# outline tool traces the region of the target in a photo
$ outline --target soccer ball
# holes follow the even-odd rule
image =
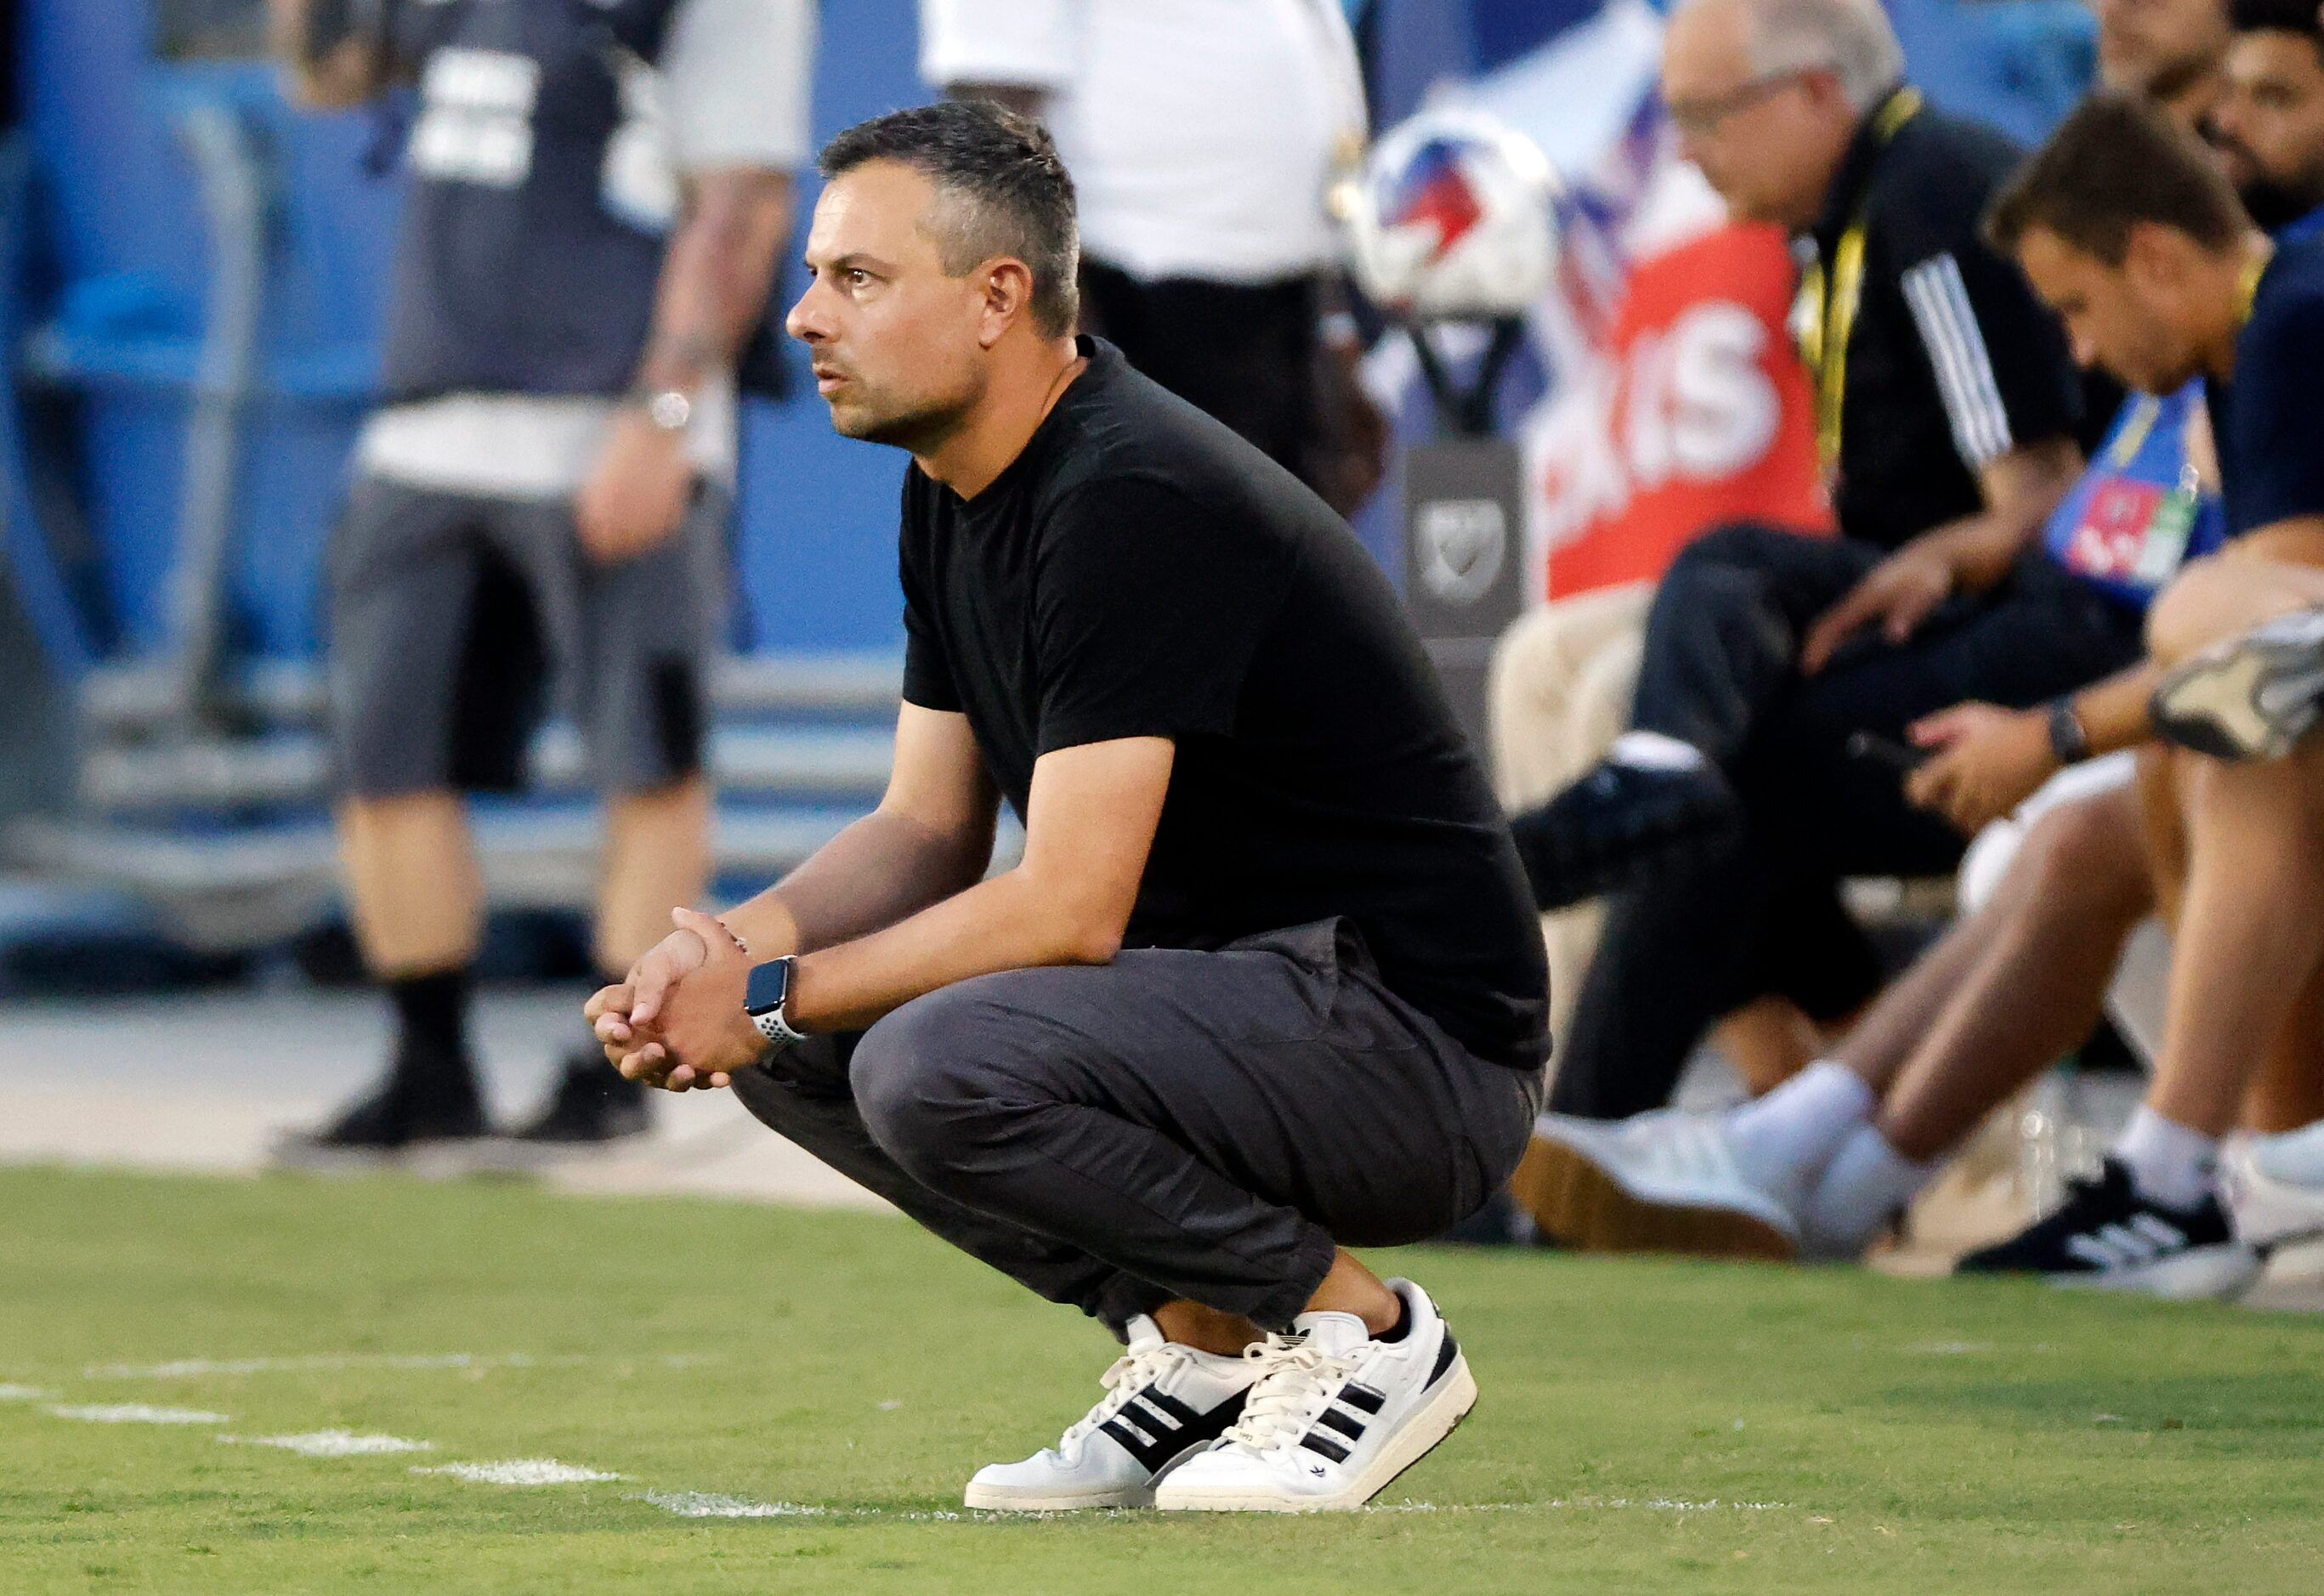
[[[1363,169],[1335,198],[1358,284],[1376,304],[1414,320],[1487,320],[1519,315],[1548,288],[1555,270],[1556,228],[1554,205],[1561,186],[1547,157],[1533,141],[1494,118],[1474,111],[1424,112],[1398,125],[1378,143]]]

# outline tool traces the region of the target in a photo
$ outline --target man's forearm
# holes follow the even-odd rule
[[[988,826],[980,844],[943,836],[899,814],[881,809],[851,824],[777,885],[717,917],[742,939],[757,962],[820,949],[882,930],[974,885],[990,863],[992,837]]]
[[[1087,912],[1020,867],[982,881],[881,931],[815,952],[798,961],[790,1017],[811,1032],[862,1029],[916,998],[973,976],[1029,967],[1106,964],[1118,947],[1121,929],[1093,910]]]
[[[2150,660],[2143,660],[2073,695],[2070,703],[2092,757],[2134,747],[2149,741],[2154,733],[2149,703],[2164,670]]]
[[[667,250],[658,289],[651,332],[639,373],[641,387],[689,391],[712,373],[728,366],[764,314],[778,252],[789,226],[791,182],[786,174],[761,169],[737,169],[702,174],[690,181],[688,207]]]
[[[2061,438],[2019,447],[1988,465],[1980,475],[1987,507],[1978,513],[1937,527],[1916,540],[1944,558],[1958,590],[1980,593],[2004,580],[2020,556],[2034,543],[2083,470],[2083,459],[2076,445]]]

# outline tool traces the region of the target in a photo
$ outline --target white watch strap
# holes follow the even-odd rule
[[[753,1025],[771,1046],[802,1042],[807,1039],[805,1034],[797,1031],[785,1021],[781,1008],[752,1015]]]

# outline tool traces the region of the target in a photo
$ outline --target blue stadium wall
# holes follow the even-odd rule
[[[190,105],[229,106],[263,133],[276,181],[264,358],[244,454],[232,585],[238,640],[247,652],[296,658],[314,650],[316,567],[366,391],[399,184],[364,170],[380,126],[370,114],[305,116],[284,106],[264,63],[157,60],[151,0],[20,0],[20,56],[31,189],[8,201],[8,232],[25,240],[5,297],[30,334],[12,354],[64,423],[44,446],[77,514],[44,517],[44,556],[64,571],[70,625],[95,653],[143,652],[161,646],[179,519],[181,448],[196,373],[211,252],[193,172],[175,130]],[[809,389],[801,400],[750,406],[746,422],[737,642],[757,651],[886,650],[899,641],[891,540],[900,460],[890,452],[835,438]],[[1892,0],[1920,77],[1942,98],[2034,136],[2088,72],[2088,22],[2073,0]],[[1477,73],[1536,49],[1596,7],[1583,0],[1379,0],[1363,9],[1380,121],[1406,113],[1432,81]],[[826,0],[814,105],[818,134],[925,96],[913,73],[914,0]],[[1367,540],[1380,548],[1383,515],[1365,517]],[[16,586],[28,587],[20,524]]]

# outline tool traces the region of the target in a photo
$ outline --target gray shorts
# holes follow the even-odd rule
[[[705,485],[677,537],[612,567],[593,562],[581,550],[569,502],[510,500],[444,493],[366,476],[355,482],[327,558],[328,675],[334,777],[340,790],[374,798],[435,789],[510,790],[522,784],[528,743],[548,713],[565,713],[579,726],[598,789],[613,794],[646,791],[696,773],[703,764],[708,666],[721,642],[730,500],[724,489]]]

